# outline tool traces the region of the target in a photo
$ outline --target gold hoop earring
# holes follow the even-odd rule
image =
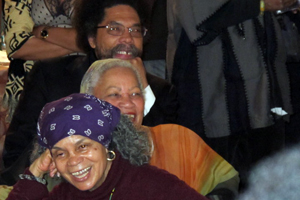
[[[111,161],[115,160],[116,156],[115,152],[111,150],[110,150],[107,152],[108,154],[107,160],[109,161]]]

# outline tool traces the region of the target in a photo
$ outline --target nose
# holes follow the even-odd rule
[[[70,154],[68,160],[68,165],[71,166],[75,166],[82,162],[83,158],[80,156],[74,153],[75,154]]]
[[[134,107],[135,104],[133,102],[130,96],[131,95],[122,95],[122,97],[119,102],[119,106],[122,108],[130,108]]]
[[[124,32],[120,37],[120,41],[127,44],[132,44],[133,42],[133,38],[130,33],[128,28],[125,28]]]

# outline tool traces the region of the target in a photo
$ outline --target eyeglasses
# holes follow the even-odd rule
[[[109,24],[106,26],[97,26],[97,28],[106,28],[108,34],[116,36],[120,36],[124,34],[125,28],[128,28],[128,30],[132,37],[138,37],[136,38],[144,37],[146,35],[147,29],[143,27],[138,26],[130,27],[125,27],[124,25],[120,24]]]

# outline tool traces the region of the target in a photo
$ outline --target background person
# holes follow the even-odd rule
[[[201,195],[174,176],[164,171],[146,164],[149,157],[149,146],[147,134],[136,130],[127,117],[121,117],[119,109],[104,101],[98,99],[91,95],[83,94],[73,94],[66,97],[48,104],[44,107],[41,113],[38,125],[38,137],[39,143],[48,149],[35,161],[31,165],[25,172],[12,191],[7,199],[41,199],[45,198],[58,199],[152,199],[207,199]],[[47,188],[43,183],[43,175],[50,170],[51,177],[58,173],[67,181],[55,187],[53,191],[48,194]],[[116,148],[110,149],[111,145]]]
[[[285,63],[286,59],[286,54],[279,25],[273,12],[291,5],[297,0],[247,0],[231,1],[223,0],[219,1],[203,0],[167,0],[168,25],[169,31],[167,50],[167,64],[170,81],[178,88],[178,100],[180,105],[178,113],[178,120],[185,126],[191,129],[201,136],[208,144],[239,171],[242,185],[246,182],[248,172],[251,165],[263,158],[283,148],[285,141],[285,123],[292,112],[289,79]]]
[[[83,52],[76,46],[76,32],[74,28],[71,28],[71,19],[74,11],[73,6],[74,0],[5,0],[4,9],[5,39],[8,58],[11,60],[8,75],[8,81],[6,85],[6,89],[3,102],[5,107],[9,108],[8,113],[7,121],[10,122],[21,93],[23,89],[25,77],[32,68],[34,61],[51,58],[65,56],[72,53],[79,52]]]
[[[263,199],[266,200],[282,200],[284,199],[295,200],[299,199],[300,192],[299,190],[300,184],[299,180],[300,176],[300,154],[299,152],[300,148],[298,143],[297,145],[288,148],[274,155],[263,160],[256,165],[251,171],[249,181],[249,185],[243,193],[236,199],[243,200]]]

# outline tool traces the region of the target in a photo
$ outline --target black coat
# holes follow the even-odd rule
[[[11,165],[20,155],[29,144],[31,144],[36,132],[37,121],[41,110],[46,103],[56,100],[74,93],[79,93],[82,78],[89,67],[96,59],[95,55],[93,53],[86,56],[71,56],[43,61],[36,62],[32,70],[26,78],[24,89],[10,125],[5,142],[5,148],[6,152],[3,159],[6,167]],[[153,126],[166,123],[176,123],[178,103],[177,100],[177,93],[174,87],[166,81],[153,75],[147,74],[147,80],[156,98],[156,100],[150,111],[144,119],[142,124],[149,126]]]

